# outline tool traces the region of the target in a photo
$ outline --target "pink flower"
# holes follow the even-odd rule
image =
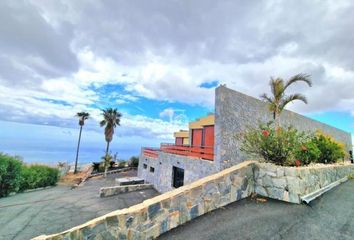
[[[263,129],[262,134],[267,137],[267,136],[271,135],[270,134],[268,130],[264,130]]]

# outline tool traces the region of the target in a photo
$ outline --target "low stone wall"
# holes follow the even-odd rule
[[[190,184],[150,199],[129,208],[118,210],[61,233],[48,236],[41,236],[34,239],[64,239],[68,240],[73,239],[150,239],[155,238],[165,232],[197,217],[218,208],[247,197],[254,191],[253,172],[254,162],[244,162],[238,165],[196,181]]]
[[[47,239],[59,240],[84,239],[152,239],[171,229],[213,210],[247,197],[254,193],[267,197],[294,203],[300,203],[300,197],[317,190],[345,177],[354,172],[354,165],[336,165],[304,167],[282,167],[267,163],[260,163],[253,161],[247,161],[179,188],[150,199],[129,208],[115,211],[63,232],[47,236],[40,236],[34,239],[40,240]]]
[[[120,194],[129,192],[153,188],[153,185],[151,184],[137,184],[135,185],[125,185],[121,186],[105,187],[100,188],[99,193],[100,197],[106,197]]]
[[[354,172],[354,165],[325,165],[321,166],[299,167],[300,168],[292,167],[284,167],[278,166],[268,163],[256,163],[254,170],[255,193],[267,197],[294,203],[301,203],[301,197],[318,190],[336,181],[345,177]]]

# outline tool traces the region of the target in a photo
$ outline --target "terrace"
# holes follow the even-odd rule
[[[196,158],[210,161],[214,161],[214,125],[215,119],[214,115],[210,114],[211,115],[201,118],[189,123],[189,130],[182,130],[174,133],[175,143],[161,143],[160,148],[155,148],[147,147],[143,149],[143,153],[144,157],[151,158],[158,158],[159,152],[162,152],[190,157],[191,159]]]

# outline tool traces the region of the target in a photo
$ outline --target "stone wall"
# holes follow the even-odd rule
[[[64,239],[68,240],[75,239],[153,239],[165,232],[208,212],[249,196],[254,191],[253,172],[254,162],[243,162],[243,163],[225,170],[196,181],[192,183],[156,197],[150,199],[129,208],[118,210],[100,217],[61,233],[48,236],[40,236],[34,239]]]
[[[269,112],[267,104],[257,99],[227,88],[223,86],[221,86],[216,89],[215,100],[215,159],[218,169],[224,169],[234,165],[247,159],[247,157],[239,151],[240,143],[235,137],[236,134],[244,131],[249,126],[257,126],[259,122],[267,122],[272,120],[272,114]],[[315,131],[319,129],[326,133],[331,135],[338,140],[346,144],[348,152],[352,147],[351,138],[351,134],[341,130],[311,119],[290,111],[284,110],[281,116],[281,125],[293,125],[300,130],[305,131]]]
[[[153,188],[152,184],[138,184],[134,185],[126,185],[122,186],[104,187],[100,188],[99,192],[99,196],[102,197],[106,197],[116,195],[123,193],[147,189]]]
[[[49,239],[53,240],[96,239],[152,239],[167,231],[206,213],[249,196],[254,192],[260,195],[289,202],[300,203],[300,197],[311,192],[328,185],[354,172],[354,165],[331,165],[294,168],[296,167],[281,167],[266,163],[260,163],[253,161],[246,161],[237,165],[198,180],[192,183],[150,199],[129,208],[115,211],[63,232],[47,236],[43,235],[34,239],[40,240]]]
[[[305,167],[295,168],[297,167],[284,167],[278,166],[268,163],[257,163],[255,166],[254,171],[255,193],[267,197],[294,203],[301,203],[301,197],[305,195],[316,191],[326,186],[349,175],[350,173],[354,173],[354,165],[329,165]]]
[[[214,173],[217,172],[216,167],[213,161],[203,160],[202,159],[189,157],[161,152],[158,153],[158,158],[150,158],[144,156],[142,151],[139,161],[138,173],[138,177],[142,178],[148,183],[153,184],[155,189],[160,192],[163,193],[174,189],[172,185],[172,178],[173,166],[175,166],[184,169],[184,184],[187,184]],[[154,168],[154,172],[150,172],[150,167]],[[146,164],[147,168],[144,168],[144,164]]]

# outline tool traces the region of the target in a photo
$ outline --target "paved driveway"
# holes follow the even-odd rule
[[[257,203],[253,200],[247,199],[231,204],[222,209],[217,210],[200,217],[161,236],[159,240],[186,240],[190,239],[197,240],[250,239],[296,239],[300,240],[315,239],[346,239],[354,240],[354,179],[341,185],[312,202],[310,206],[304,205],[296,205],[273,200],[269,200],[265,203]]]
[[[67,186],[59,186],[44,190],[20,194],[5,198],[0,199],[0,240],[17,239],[29,239],[38,235],[54,233],[65,230],[94,218],[115,210],[124,208],[141,202],[158,194],[155,190],[145,190],[123,194],[105,198],[99,198],[98,191],[101,186],[110,186],[115,185],[114,178],[117,177],[134,176],[137,172],[130,172],[108,177],[108,180],[97,179],[95,180],[91,179],[83,186],[72,190]]]

